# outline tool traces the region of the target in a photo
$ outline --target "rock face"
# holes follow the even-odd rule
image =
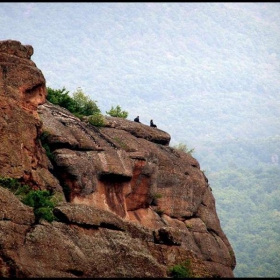
[[[207,180],[196,159],[189,154],[176,150],[169,146],[170,135],[159,129],[120,118],[107,117],[104,127],[95,127],[85,120],[81,121],[65,109],[54,105],[46,101],[46,89],[44,76],[30,59],[33,53],[32,46],[24,46],[16,40],[0,41],[0,141],[0,177],[14,178],[36,190],[48,190],[60,194],[62,198],[53,211],[58,220],[50,223],[44,220],[36,221],[32,208],[23,204],[10,190],[0,187],[0,277],[170,277],[169,268],[189,260],[193,277],[232,277],[236,262],[234,252],[220,225],[215,206],[215,200]],[[49,160],[40,140],[43,134],[53,156]]]

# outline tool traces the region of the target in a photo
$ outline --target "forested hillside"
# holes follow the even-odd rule
[[[238,265],[235,271],[235,277],[279,277],[280,265],[280,247],[277,245],[280,244],[280,226],[279,222],[280,214],[280,190],[279,186],[280,178],[280,170],[278,156],[280,153],[280,136],[268,138],[264,140],[255,139],[243,141],[237,140],[226,141],[222,143],[209,143],[204,146],[199,156],[199,162],[206,168],[205,173],[208,178],[216,200],[216,204],[222,226],[232,244],[235,251]]]
[[[279,227],[280,217],[279,184],[280,130],[280,3],[218,3],[205,2],[177,3],[75,3],[0,3],[1,40],[14,39],[33,46],[34,52],[32,59],[43,73],[49,87],[56,89],[65,88],[73,93],[79,87],[97,103],[103,114],[113,106],[120,105],[123,110],[129,112],[128,119],[133,120],[138,114],[142,123],[148,124],[152,118],[157,126],[171,135],[171,144],[184,143],[190,149],[194,148],[193,156],[199,160],[202,169],[208,178],[216,199],[217,210],[222,226],[236,253],[237,265],[234,272],[236,277],[280,277]]]

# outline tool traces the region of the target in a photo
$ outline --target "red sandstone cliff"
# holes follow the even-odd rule
[[[161,130],[120,118],[106,117],[106,126],[98,128],[78,119],[65,109],[47,102],[45,80],[43,74],[30,59],[33,53],[32,46],[24,46],[17,40],[0,41],[0,177],[15,178],[35,189],[50,190],[61,198],[59,203],[53,211],[58,220],[51,223],[41,220],[37,222],[31,207],[25,205],[9,190],[0,186],[0,276],[5,277],[168,277],[168,269],[189,259],[194,277],[233,277],[233,270],[236,264],[234,252],[220,225],[215,206],[215,200],[206,179],[196,159],[186,153],[175,150],[169,146],[170,135]],[[48,158],[39,138],[43,132],[48,134],[47,141],[53,155],[52,161]]]

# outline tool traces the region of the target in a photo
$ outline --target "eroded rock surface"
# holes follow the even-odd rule
[[[174,265],[190,260],[192,272],[197,277],[232,277],[236,262],[233,250],[220,225],[215,206],[215,200],[207,179],[201,170],[198,161],[189,154],[175,150],[169,144],[171,138],[169,134],[159,129],[120,118],[106,117],[105,127],[95,127],[85,120],[82,121],[63,108],[54,105],[46,101],[46,93],[45,80],[42,73],[30,59],[33,53],[33,48],[12,40],[0,41],[0,108],[0,139],[2,144],[0,148],[0,177],[16,178],[35,189],[48,189],[61,194],[63,200],[54,208],[54,213],[58,220],[51,223],[41,220],[36,223],[32,208],[22,204],[18,198],[8,190],[0,187],[0,276],[5,277],[168,277],[168,269]],[[43,132],[53,157],[48,158],[40,140]]]
[[[0,156],[1,176],[15,178],[19,179],[37,188],[54,188],[62,191],[57,179],[48,171],[48,159],[45,155],[45,152],[39,142],[38,136],[41,130],[42,124],[39,118],[37,110],[38,105],[45,102],[47,93],[45,83],[45,79],[42,73],[30,59],[33,52],[32,46],[24,46],[20,42],[11,40],[0,41],[0,125]]]

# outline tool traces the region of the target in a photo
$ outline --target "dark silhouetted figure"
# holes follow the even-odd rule
[[[139,122],[140,124],[139,116],[137,116],[134,120],[135,122]]]
[[[154,128],[158,127],[153,123],[153,120],[150,120],[150,126],[152,127],[156,127]]]

